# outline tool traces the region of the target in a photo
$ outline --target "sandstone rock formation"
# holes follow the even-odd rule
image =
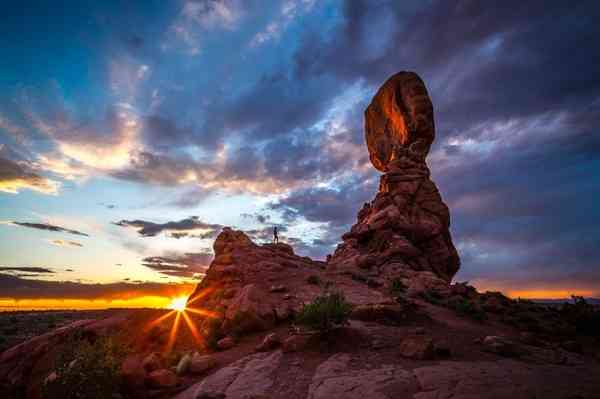
[[[206,320],[206,324],[218,324],[217,328],[224,333],[233,330],[240,332],[262,331],[272,327],[277,323],[287,320],[301,307],[302,300],[307,298],[296,296],[285,299],[286,292],[279,287],[302,282],[313,273],[318,272],[325,264],[295,255],[291,246],[283,243],[259,245],[255,244],[243,232],[224,228],[215,241],[213,246],[215,257],[208,270],[206,276],[189,298],[188,306],[201,308],[213,312],[215,318]],[[318,292],[318,288],[313,288],[312,292]],[[303,292],[310,295],[311,290]]]
[[[435,137],[433,107],[424,83],[416,73],[402,71],[390,77],[378,91],[365,112],[365,136],[371,160],[376,169],[387,173],[401,157],[408,153],[413,157],[424,159]]]
[[[301,289],[302,296],[287,294],[290,282],[297,286],[301,279],[324,269],[334,275],[349,275],[366,282],[372,287],[381,287],[385,290],[393,284],[400,284],[414,295],[430,290],[447,293],[450,281],[459,268],[459,257],[453,245],[449,231],[450,219],[449,212],[435,185],[430,179],[425,157],[434,138],[433,109],[423,82],[415,73],[402,72],[390,78],[377,93],[365,113],[365,130],[367,145],[373,165],[384,173],[374,200],[363,207],[358,214],[358,222],[342,237],[343,242],[325,264],[295,255],[291,247],[284,243],[256,245],[243,232],[225,228],[214,243],[215,258],[208,270],[207,275],[190,297],[189,305],[211,310],[218,315],[221,331],[256,331],[265,330],[288,318],[301,307],[302,301],[310,301],[319,290]],[[384,303],[387,298],[366,300],[359,298],[364,292],[354,296],[355,304]]]
[[[413,72],[400,72],[389,79],[378,91],[365,113],[365,136],[372,163],[379,170],[385,172],[381,177],[378,193],[373,201],[364,205],[358,214],[358,222],[342,237],[343,241],[328,262],[331,267],[343,270],[366,269],[376,276],[383,276],[388,280],[396,278],[410,279],[409,271],[428,271],[448,283],[458,270],[460,262],[449,231],[450,217],[448,208],[444,203],[435,184],[430,179],[430,174],[425,159],[435,135],[432,105],[422,80]]]

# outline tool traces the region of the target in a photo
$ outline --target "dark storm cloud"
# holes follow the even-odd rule
[[[93,284],[71,281],[51,281],[31,279],[15,276],[0,274],[0,298],[17,300],[28,299],[65,299],[102,300],[124,300],[148,296],[164,296],[171,297],[179,295],[183,292],[190,292],[193,288],[193,284],[169,284],[149,282],[124,282],[101,284]]]
[[[209,194],[224,190],[283,195],[268,206],[267,212],[289,224],[305,219],[325,225],[324,236],[306,244],[305,253],[321,254],[330,249],[353,221],[361,203],[372,198],[378,184],[363,141],[362,112],[379,85],[398,70],[414,70],[423,77],[434,103],[437,134],[429,159],[432,175],[452,213],[452,231],[464,261],[460,278],[499,278],[509,271],[516,285],[533,279],[544,285],[598,280],[596,259],[600,259],[600,217],[594,199],[599,197],[600,153],[597,130],[600,122],[599,26],[600,6],[595,2],[534,1],[482,2],[473,0],[416,2],[352,0],[329,6],[313,20],[308,17],[277,45],[243,52],[243,65],[226,51],[239,52],[233,41],[202,59],[209,84],[187,60],[183,68],[174,57],[169,69],[151,60],[164,59],[163,51],[136,61],[149,63],[152,87],[164,100],[139,117],[139,143],[132,143],[129,164],[106,172],[113,177],[147,184],[190,188],[190,194],[170,198],[170,206],[195,207]],[[72,117],[58,102],[49,102],[50,123],[72,127],[54,131],[55,138],[95,150],[127,142],[127,121],[113,106],[101,120],[101,130]],[[165,224],[123,220],[118,225],[135,227],[143,237],[166,232],[177,238],[191,233],[183,226],[203,222],[186,219]],[[126,46],[135,54],[162,40],[141,36]],[[30,187],[53,188],[32,177]],[[220,225],[209,226],[206,233],[214,237]],[[360,99],[349,98],[353,88],[360,88]],[[154,99],[154,92],[141,90],[143,98]],[[193,24],[206,20],[194,12]],[[340,118],[337,108],[349,108]],[[248,20],[257,9],[247,8]],[[328,119],[331,113],[336,114],[335,124]],[[218,68],[210,67],[218,59]]]
[[[377,86],[398,69],[416,70],[423,77],[431,92],[441,126],[453,130],[484,119],[520,116],[562,106],[578,106],[597,98],[600,82],[595,76],[595,64],[600,58],[600,50],[593,44],[599,30],[594,21],[600,14],[600,7],[592,1],[579,2],[576,6],[559,1],[526,3],[514,2],[493,5],[475,1],[422,3],[418,5],[388,1],[377,7],[369,7],[369,1],[350,1],[345,3],[342,22],[332,34],[306,33],[295,59],[295,73],[305,80],[313,76],[332,75],[344,81],[363,79]],[[374,37],[381,48],[376,54],[371,54],[369,48]],[[393,23],[377,27],[377,32],[372,31],[373,21],[385,21],[390,19]]]
[[[201,166],[187,157],[176,157],[153,153],[145,151],[141,151],[131,155],[129,167],[112,171],[111,175],[119,179],[162,185],[175,185],[180,183],[182,177],[189,173],[196,173]]]
[[[38,273],[42,274],[49,273],[55,273],[52,269],[41,267],[0,267],[0,272],[13,272]]]
[[[584,115],[577,113],[560,116],[534,118],[514,127],[520,132],[520,138],[508,141],[501,137],[495,139],[502,150],[479,154],[454,152],[445,160],[439,162],[438,183],[446,189],[446,198],[452,212],[453,230],[462,246],[464,278],[501,278],[508,273],[514,276],[535,277],[535,282],[555,285],[581,277],[583,281],[600,281],[600,272],[597,266],[600,212],[594,201],[600,194],[600,180],[596,172],[600,167],[600,142],[592,127],[578,126]]]
[[[181,255],[175,254],[168,254],[160,256],[147,257],[143,259],[142,265],[163,274],[170,276],[193,278],[198,278],[204,275],[213,257],[212,253],[186,253]]]
[[[153,115],[145,118],[144,121],[144,138],[149,145],[158,150],[168,150],[174,145],[182,147],[188,144],[191,137],[193,137],[195,133],[193,132],[191,127],[181,127],[177,126],[175,121],[162,116]]]
[[[25,227],[35,229],[50,231],[54,232],[67,233],[75,235],[89,237],[89,235],[85,233],[79,231],[66,228],[46,223],[37,223],[23,222],[11,221],[10,224],[17,226]]]
[[[419,5],[383,1],[380,7],[369,7],[369,1],[345,2],[342,23],[326,35],[316,31],[305,32],[295,56],[294,74],[302,80],[331,75],[346,83],[362,79],[368,84],[379,85],[391,74],[402,69],[415,70],[424,78],[434,102],[438,137],[429,161],[433,175],[451,209],[454,235],[463,255],[462,277],[498,279],[509,272],[518,285],[529,279],[555,286],[573,284],[578,278],[599,281],[597,262],[600,215],[592,200],[598,196],[599,149],[596,131],[600,117],[600,85],[595,66],[600,58],[600,48],[593,43],[600,31],[594,21],[600,14],[600,8],[594,2],[581,2],[574,6],[563,2],[511,3],[496,6],[473,1],[457,3],[441,1]],[[295,192],[271,206],[281,210],[288,219],[303,216],[310,220],[350,222],[358,208],[345,212],[332,205],[343,192],[334,189],[309,189]],[[372,31],[373,21],[378,21],[376,35]],[[378,48],[370,46],[377,37]]]
[[[0,157],[0,191],[15,193],[24,188],[47,194],[56,194],[58,188],[57,183],[36,173],[25,161],[17,162]],[[0,150],[3,147],[0,143]],[[0,125],[0,131],[2,130]]]
[[[215,238],[218,234],[223,226],[218,224],[205,223],[196,216],[191,217],[177,221],[172,221],[164,223],[157,223],[141,220],[122,220],[113,224],[123,227],[130,227],[135,228],[140,236],[145,237],[153,237],[163,232],[167,233],[170,237],[177,238],[187,237],[210,238]]]
[[[376,179],[368,179],[364,176],[359,176],[341,184],[335,188],[310,188],[293,191],[287,196],[268,205],[269,209],[280,211],[282,215],[287,221],[291,222],[300,217],[312,222],[328,223],[331,227],[340,226],[347,226],[355,221],[357,212],[364,203],[372,198],[376,190],[378,182]]]

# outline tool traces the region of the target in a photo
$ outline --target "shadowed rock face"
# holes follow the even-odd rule
[[[392,77],[380,88],[365,112],[365,134],[371,161],[378,170],[387,172],[381,176],[379,190],[374,200],[364,205],[358,214],[358,222],[342,238],[343,242],[328,261],[332,267],[344,270],[361,269],[368,270],[370,274],[388,279],[407,278],[407,270],[432,272],[435,276],[449,282],[459,269],[460,261],[449,232],[450,220],[449,210],[444,203],[436,186],[429,178],[430,174],[425,158],[434,139],[433,108],[422,80],[414,72],[400,72]]]
[[[416,73],[402,71],[390,77],[378,91],[365,112],[365,137],[371,161],[375,168],[383,172],[388,172],[392,164],[408,152],[413,156],[424,160],[435,137],[433,107],[426,88],[422,80]]]

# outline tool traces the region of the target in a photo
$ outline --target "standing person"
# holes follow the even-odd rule
[[[279,239],[278,241],[278,231],[277,226],[274,226],[273,231],[273,237],[274,243],[278,243]]]

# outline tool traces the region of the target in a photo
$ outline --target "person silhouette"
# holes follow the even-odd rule
[[[278,238],[278,231],[277,226],[274,226],[273,231],[273,239],[274,243],[278,243],[279,239]]]

